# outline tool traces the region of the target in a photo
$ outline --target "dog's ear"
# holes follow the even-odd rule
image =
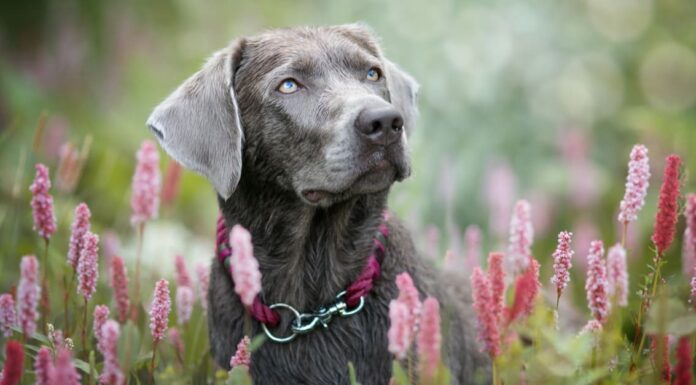
[[[390,61],[385,59],[386,67],[386,79],[388,86],[392,103],[402,114],[404,118],[404,125],[407,135],[410,135],[415,126],[418,115],[418,110],[417,106],[419,85],[412,76],[402,70],[395,64]]]
[[[227,48],[217,52],[209,59],[202,69],[184,82],[154,110],[147,121],[147,125],[157,137],[161,145],[170,156],[186,167],[203,175],[211,182],[219,195],[226,199],[230,197],[238,184],[241,172],[243,131],[241,125],[240,115],[233,87],[235,71],[239,64],[245,42],[241,39],[235,41]]]

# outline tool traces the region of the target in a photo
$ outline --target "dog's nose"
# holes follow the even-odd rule
[[[380,145],[387,146],[398,141],[402,134],[403,126],[403,117],[397,110],[391,107],[383,107],[381,108],[366,108],[360,112],[355,122],[355,128],[361,137],[372,143]]]

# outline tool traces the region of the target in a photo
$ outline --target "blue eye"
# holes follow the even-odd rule
[[[281,83],[278,88],[278,91],[282,93],[289,94],[296,92],[300,88],[298,82],[293,79],[286,79],[281,82]]]
[[[367,80],[374,81],[378,81],[381,77],[381,73],[379,69],[375,68],[371,68],[367,73]]]

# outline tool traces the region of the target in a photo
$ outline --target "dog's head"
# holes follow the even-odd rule
[[[410,162],[407,147],[407,135],[413,128],[417,114],[416,101],[417,84],[410,76],[383,57],[375,38],[363,25],[345,25],[336,27],[297,28],[271,31],[252,37],[238,39],[227,48],[215,53],[200,71],[187,80],[154,110],[147,123],[167,152],[185,166],[206,176],[225,200],[233,193],[243,171],[260,183],[270,183],[294,192],[308,204],[326,206],[354,195],[379,192],[410,174]]]

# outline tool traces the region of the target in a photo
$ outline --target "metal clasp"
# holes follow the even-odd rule
[[[328,328],[329,324],[336,315],[343,317],[347,317],[355,314],[362,310],[364,306],[364,297],[360,297],[360,302],[354,309],[348,309],[347,304],[342,299],[347,292],[343,291],[336,296],[334,302],[327,306],[321,308],[315,312],[305,313],[300,313],[290,305],[282,303],[277,303],[270,306],[271,309],[280,308],[284,308],[290,310],[295,317],[291,324],[291,334],[285,337],[277,337],[271,333],[265,324],[261,324],[265,333],[273,342],[284,343],[292,341],[297,335],[310,333],[320,325],[324,328]]]

